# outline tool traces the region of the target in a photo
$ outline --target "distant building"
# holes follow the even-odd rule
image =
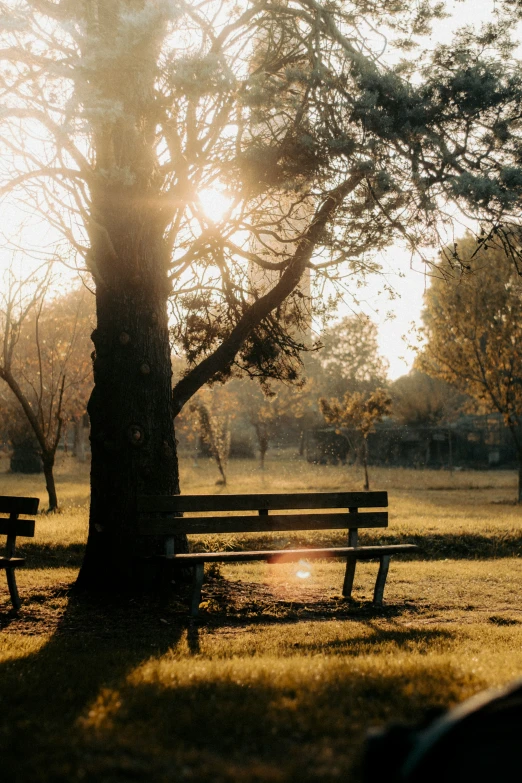
[[[369,435],[369,455],[371,464],[424,468],[446,468],[463,467],[479,469],[501,467],[512,467],[517,464],[517,456],[512,437],[500,414],[462,416],[455,422],[428,427],[398,425],[389,419],[377,425],[375,431]],[[307,460],[314,463],[331,464],[350,462],[356,460],[361,437],[355,430],[331,427],[319,427],[307,432],[305,451]]]

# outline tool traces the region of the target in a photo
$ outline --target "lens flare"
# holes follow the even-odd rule
[[[304,560],[300,560],[298,563],[298,569],[296,572],[296,576],[301,579],[308,579],[311,575],[311,567],[308,562]]]

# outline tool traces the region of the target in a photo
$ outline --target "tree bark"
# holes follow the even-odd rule
[[[166,280],[154,272],[158,265],[150,264],[142,276],[132,285],[109,286],[97,284],[97,327],[92,336],[95,347],[93,357],[94,387],[88,406],[91,428],[91,503],[89,532],[86,553],[77,583],[79,589],[104,591],[140,589],[145,583],[143,564],[136,556],[164,552],[165,541],[152,538],[146,542],[136,534],[136,499],[139,494],[179,494],[178,467],[173,419],[171,358],[167,317]],[[187,540],[181,539],[177,544],[177,551],[182,551]]]
[[[171,249],[164,233],[175,215],[177,198],[185,198],[183,187],[176,198],[165,198],[165,181],[156,152],[158,111],[157,80],[161,44],[167,28],[167,17],[161,16],[144,31],[116,78],[110,66],[106,72],[103,58],[98,60],[96,99],[124,108],[116,123],[94,122],[95,174],[89,181],[92,220],[87,223],[91,248],[87,262],[96,284],[97,327],[94,333],[94,388],[88,405],[91,427],[91,508],[87,549],[77,583],[78,588],[106,592],[140,586],[139,555],[163,551],[165,542],[147,536],[147,545],[137,534],[136,498],[140,494],[179,494],[178,468],[173,420],[186,402],[214,375],[227,371],[247,337],[295,289],[329,220],[366,174],[359,170],[325,196],[282,276],[268,294],[254,301],[223,342],[177,383],[173,397],[167,307],[170,288],[168,277]],[[101,34],[107,47],[113,46],[113,4],[98,4],[98,17],[92,31],[94,41]],[[183,156],[178,161],[180,182],[190,185]],[[175,548],[186,545],[186,539],[180,539]]]
[[[519,452],[518,458],[519,462],[518,471],[518,503],[522,505],[522,452]]]

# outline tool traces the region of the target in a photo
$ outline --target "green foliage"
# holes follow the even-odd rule
[[[458,243],[458,253],[464,269],[461,274],[444,258],[439,265],[440,276],[434,277],[426,294],[425,323],[420,336],[427,342],[418,359],[419,367],[432,375],[452,384],[490,409],[499,411],[504,415],[507,424],[518,426],[522,412],[522,354],[519,349],[522,339],[522,283],[512,260],[497,241],[487,245],[468,237]]]

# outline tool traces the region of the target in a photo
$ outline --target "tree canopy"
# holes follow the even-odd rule
[[[376,389],[367,395],[360,392],[347,392],[341,400],[334,398],[328,400],[324,398],[319,399],[320,409],[327,423],[356,430],[362,438],[362,460],[364,471],[364,490],[369,490],[368,457],[368,436],[375,430],[375,425],[390,413],[391,407],[391,399],[385,389]]]
[[[4,43],[2,50],[4,191],[22,193],[70,242],[99,286],[120,286],[122,273],[137,286],[146,272],[134,256],[139,246],[154,245],[153,261],[165,270],[164,285],[177,315],[174,331],[184,346],[192,368],[175,390],[177,410],[207,379],[235,368],[292,379],[301,342],[295,338],[295,325],[306,316],[307,302],[299,286],[304,269],[312,269],[315,283],[343,263],[344,273],[359,278],[364,268],[373,268],[370,254],[402,235],[415,245],[434,238],[438,208],[449,197],[502,210],[517,200],[522,180],[497,151],[511,139],[512,121],[519,108],[519,80],[495,62],[443,49],[417,84],[379,55],[379,50],[426,32],[432,15],[441,15],[442,5],[417,2],[320,4],[312,0],[289,0],[280,4],[207,0],[195,8],[182,2],[14,0],[0,4]],[[221,216],[204,212],[201,197],[210,188],[228,200]],[[268,292],[261,289],[259,269],[273,274]],[[137,227],[133,237],[125,229],[130,219]],[[374,48],[363,31],[374,30]],[[277,307],[290,298],[283,315]]]
[[[522,462],[522,350],[522,282],[512,260],[501,245],[478,242],[469,235],[457,244],[466,271],[455,275],[447,259],[440,260],[439,268],[442,276],[434,278],[427,292],[422,335],[425,341],[418,360],[419,367],[431,375],[451,384],[464,393],[473,397],[486,409],[500,412],[511,432]],[[522,482],[518,489],[522,501]]]
[[[465,410],[467,404],[471,402],[471,398],[463,391],[459,392],[457,388],[437,377],[433,377],[414,368],[409,374],[402,376],[393,382],[390,388],[393,416],[402,423],[413,426],[429,427],[452,421]]]
[[[363,314],[359,314],[346,317],[323,332],[320,338],[321,348],[313,356],[315,368],[312,373],[317,380],[318,392],[323,395],[342,397],[345,392],[370,391],[386,383],[387,363],[380,353],[377,340],[378,332],[376,324]]]

